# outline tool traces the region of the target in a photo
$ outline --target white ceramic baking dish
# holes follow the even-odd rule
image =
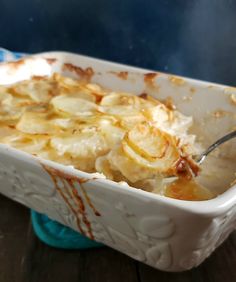
[[[103,243],[153,267],[167,271],[182,271],[197,266],[211,254],[224,240],[236,226],[236,186],[232,187],[219,196],[211,200],[199,202],[194,202],[171,199],[116,183],[112,181],[100,178],[97,174],[89,174],[49,161],[43,160],[4,145],[0,144],[0,192],[8,197],[25,205],[39,212],[46,214],[51,218],[78,231],[91,238]],[[192,115],[201,135],[203,144],[208,145],[215,139],[227,132],[235,125],[236,108],[230,98],[235,89],[227,87],[160,73],[148,73],[144,70],[103,61],[69,53],[59,52],[50,52],[26,58],[17,62],[0,64],[0,84],[9,84],[29,78],[33,75],[49,75],[55,71],[70,76],[76,77],[85,76],[93,81],[114,90],[123,90],[139,94],[145,92],[160,99],[171,97],[179,110],[188,115]],[[228,153],[235,158],[235,142],[231,143]]]

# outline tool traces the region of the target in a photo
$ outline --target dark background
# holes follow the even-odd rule
[[[0,0],[0,46],[15,51],[34,53],[44,51],[60,50],[69,51],[117,62],[186,76],[236,86],[236,0],[125,0],[121,1],[109,0]],[[39,241],[33,233],[28,209],[0,195],[0,282],[39,282],[43,281],[118,282],[122,281],[129,282],[231,282],[236,281],[236,232],[233,232],[229,238],[213,255],[197,268],[183,273],[167,273],[159,271],[131,259],[124,255],[109,248],[104,248],[79,251],[65,251],[51,248]]]
[[[104,59],[137,66],[206,80],[225,84],[236,85],[236,38],[235,34],[236,24],[236,0],[228,0],[126,0],[121,1],[109,0],[0,0],[0,45],[11,50],[34,53],[43,51],[60,50],[70,51]]]

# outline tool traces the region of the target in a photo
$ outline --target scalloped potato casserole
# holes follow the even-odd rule
[[[192,158],[199,153],[200,147],[195,141],[195,136],[188,133],[188,130],[192,124],[192,118],[184,115],[168,105],[153,98],[144,93],[139,96],[121,92],[114,92],[104,89],[98,85],[75,80],[56,73],[50,77],[37,77],[8,86],[0,86],[0,142],[14,147],[40,157],[64,164],[69,165],[86,172],[98,172],[104,175],[109,179],[148,191],[179,199],[194,200],[202,200],[212,198],[211,193],[206,189],[196,184],[193,178],[200,171],[198,166]],[[171,175],[178,178],[173,182],[169,181]]]

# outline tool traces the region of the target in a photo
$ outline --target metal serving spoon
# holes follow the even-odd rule
[[[222,137],[215,142],[211,145],[208,148],[208,149],[204,151],[201,155],[196,158],[196,161],[199,165],[203,163],[203,162],[210,153],[219,146],[229,140],[236,137],[236,130]]]

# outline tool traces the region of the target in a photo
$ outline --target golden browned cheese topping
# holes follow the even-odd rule
[[[99,85],[80,81],[59,75],[56,73],[50,77],[37,77],[8,86],[0,86],[0,142],[9,145],[37,156],[64,164],[73,166],[78,169],[88,172],[98,172],[115,181],[124,181],[132,186],[141,188],[145,190],[152,191],[164,177],[174,176],[189,179],[198,174],[199,168],[193,160],[192,156],[198,152],[195,142],[195,136],[188,134],[188,130],[192,123],[191,117],[187,117],[177,111],[175,107],[171,107],[145,94],[138,96],[128,93],[111,91],[104,89]],[[167,196],[178,198],[183,197],[176,194],[176,189],[171,189],[174,191],[166,193]]]

